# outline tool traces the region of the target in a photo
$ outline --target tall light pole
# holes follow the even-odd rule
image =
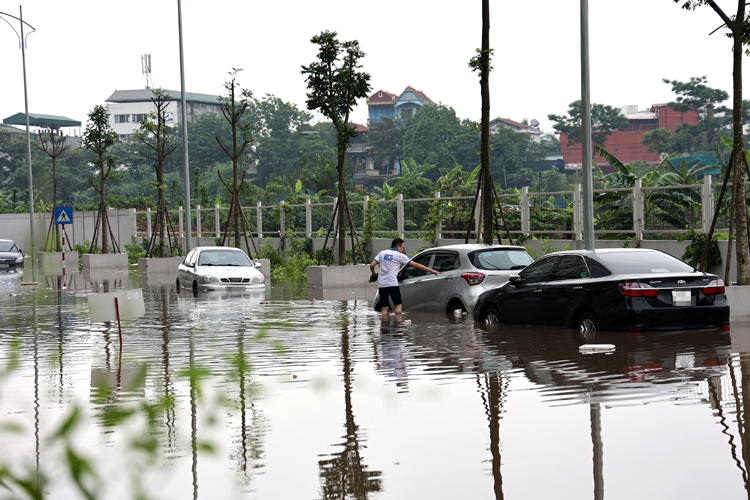
[[[31,151],[29,124],[28,97],[27,86],[25,56],[25,48],[26,42],[24,32],[24,24],[33,30],[27,34],[34,33],[35,28],[23,21],[22,14],[22,6],[19,6],[19,18],[0,11],[0,17],[16,31],[12,24],[1,16],[7,16],[20,21],[20,32],[19,43],[22,53],[22,64],[23,70],[24,92],[26,127],[27,150],[28,166],[29,189],[30,225],[30,252],[32,264],[32,280],[36,282],[36,256],[34,238],[34,205]]]
[[[186,216],[186,252],[192,248],[191,221],[191,211],[188,151],[188,124],[186,100],[184,64],[182,27],[181,4],[181,0],[177,0],[178,10],[179,47],[180,59],[181,89],[181,105],[183,137],[183,155],[184,173]]]
[[[593,209],[593,190],[591,136],[591,119],[589,54],[588,21],[588,0],[581,0],[580,5],[581,27],[581,81],[582,151],[582,172],[583,176],[582,195],[583,235],[585,250],[595,250],[595,239]]]

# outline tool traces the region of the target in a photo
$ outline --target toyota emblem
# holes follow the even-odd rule
[[[678,280],[677,283],[679,285],[685,285],[686,283],[686,281],[684,280]]]

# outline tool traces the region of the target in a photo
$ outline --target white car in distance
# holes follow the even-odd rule
[[[252,261],[243,250],[229,247],[210,246],[193,248],[178,267],[176,284],[178,292],[181,288],[188,288],[197,291],[210,291],[214,290],[229,291],[241,291],[247,289],[265,288],[265,279],[262,273],[257,269],[262,263]]]

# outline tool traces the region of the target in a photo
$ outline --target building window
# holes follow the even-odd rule
[[[126,141],[130,140],[131,136],[131,134],[120,134],[119,133],[118,138],[120,141]]]
[[[129,113],[124,115],[115,115],[115,123],[130,123],[130,117]]]
[[[165,112],[165,119],[167,122],[171,122],[174,121],[174,116],[173,112]]]
[[[147,119],[147,114],[133,114],[132,117],[133,117],[133,121],[134,123],[138,123],[142,121],[143,120]]]
[[[412,118],[413,116],[413,109],[407,108],[409,109],[402,109],[400,112],[402,118]]]

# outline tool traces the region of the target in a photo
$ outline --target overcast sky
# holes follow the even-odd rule
[[[408,84],[426,93],[433,100],[453,107],[460,118],[479,119],[481,111],[479,79],[466,65],[481,43],[481,1],[408,0],[368,2],[345,0],[242,1],[238,0],[182,0],[186,90],[210,94],[223,94],[223,83],[230,68],[243,68],[239,81],[259,98],[268,93],[305,108],[306,86],[299,67],[313,61],[317,52],[309,39],[324,30],[338,31],[340,40],[358,40],[366,55],[361,64],[370,75],[373,92],[380,89],[399,94]],[[23,2],[23,19],[37,30],[28,37],[26,60],[30,112],[65,116],[85,123],[87,112],[107,99],[114,90],[144,89],[146,81],[141,71],[141,54],[151,53],[153,86],[180,90],[177,1],[29,0]],[[590,0],[591,101],[618,107],[633,103],[642,109],[674,98],[664,79],[687,81],[692,76],[707,76],[711,86],[732,92],[731,40],[719,33],[708,35],[722,23],[708,6],[689,13],[670,0]],[[495,52],[490,80],[492,117],[539,119],[543,132],[553,132],[548,113],[565,114],[569,103],[580,98],[580,0],[491,1],[491,45]],[[0,22],[0,119],[24,111],[22,60],[16,35],[8,24]],[[0,0],[0,12],[19,16],[19,1]],[[352,114],[352,122],[366,123],[368,110],[363,99]],[[732,13],[737,0],[718,0],[718,4]]]

